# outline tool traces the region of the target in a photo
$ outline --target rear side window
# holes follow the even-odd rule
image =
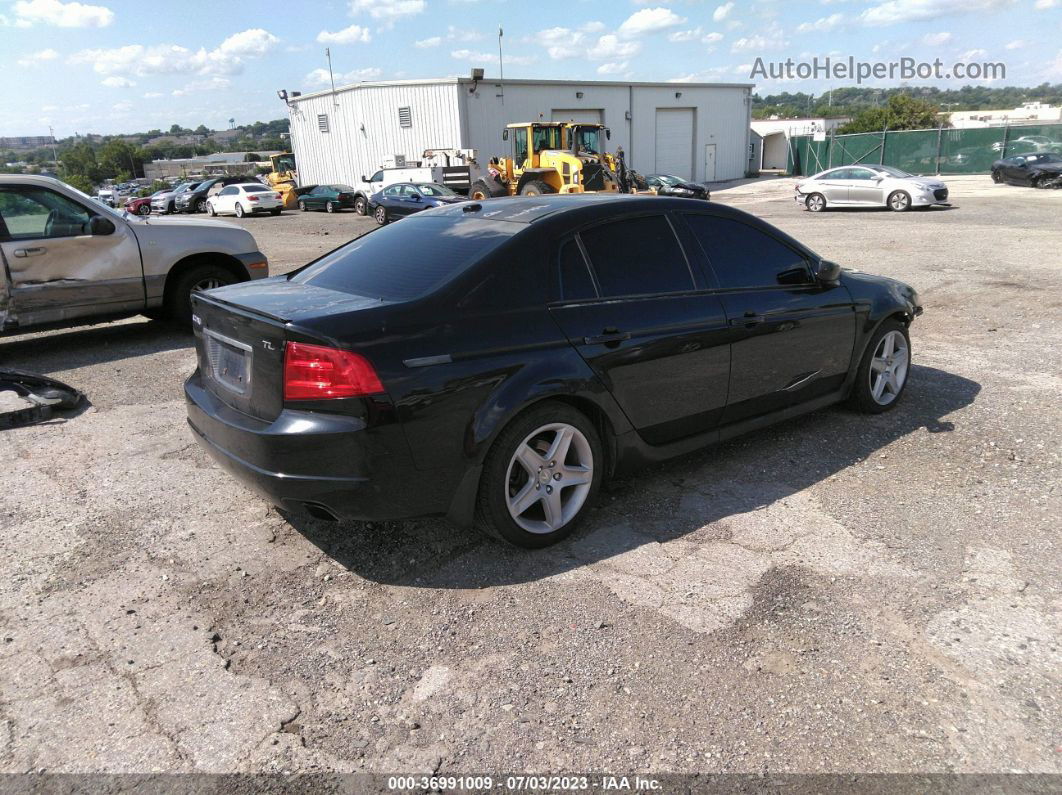
[[[454,219],[446,217],[409,218],[399,223],[386,226],[357,239],[292,275],[291,281],[389,301],[408,301],[430,293],[506,242],[522,225],[471,219]]]
[[[809,283],[811,279],[807,263],[801,254],[768,234],[735,220],[707,215],[686,215],[689,225],[708,258],[721,288],[777,287],[783,285],[797,285]]]
[[[575,240],[570,240],[561,247],[559,258],[559,293],[563,300],[569,301],[594,298],[598,296],[591,275],[584,257]]]
[[[580,234],[593,268],[602,297],[611,297],[682,292],[694,289],[694,282],[684,254],[666,217],[658,215],[632,218],[597,226]]]

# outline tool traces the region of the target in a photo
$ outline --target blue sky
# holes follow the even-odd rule
[[[324,47],[331,48],[337,85],[354,81],[466,75],[473,66],[483,66],[490,77],[498,74],[497,30],[504,27],[505,76],[527,78],[746,81],[757,56],[769,62],[829,55],[882,63],[908,56],[923,60],[1005,62],[1006,84],[1027,85],[1062,81],[1062,0],[812,0],[808,2],[701,0],[536,0],[365,0],[245,3],[157,0],[0,0],[0,67],[6,76],[0,135],[57,134],[130,132],[179,124],[226,128],[230,117],[242,123],[283,117],[285,109],[275,95],[278,88],[309,91],[328,85]],[[824,79],[768,82],[760,80],[756,91],[823,91],[832,84]],[[956,87],[969,81],[912,81]],[[898,80],[864,82],[868,86],[898,85]]]

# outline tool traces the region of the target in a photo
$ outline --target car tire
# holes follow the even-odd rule
[[[137,210],[137,214],[141,216],[147,216],[151,214],[151,206],[148,204],[139,206]]]
[[[336,211],[333,203],[329,201],[325,205],[325,209],[327,213],[333,213]]]
[[[367,214],[367,205],[365,197],[360,195],[355,198],[354,205],[354,210],[357,215],[364,216]]]
[[[270,210],[270,214],[273,216],[278,216],[282,213],[282,208],[274,208]]]
[[[884,321],[873,334],[857,370],[849,401],[851,406],[862,413],[877,414],[893,409],[898,403],[904,392],[909,378],[911,362],[911,348],[907,325],[891,318]]]
[[[599,431],[588,417],[570,405],[557,401],[544,401],[515,417],[498,435],[485,459],[477,498],[476,524],[484,532],[523,548],[541,548],[556,543],[569,535],[588,514],[594,503],[606,470],[605,452]],[[565,455],[551,458],[549,452],[559,442],[566,448]]]
[[[201,213],[205,212],[208,203],[205,199],[201,199],[196,203],[195,208],[195,213]]]
[[[824,196],[819,193],[813,193],[807,196],[804,203],[807,210],[811,212],[822,212],[826,207],[826,201]]]
[[[911,197],[906,191],[898,190],[891,193],[887,199],[887,205],[893,212],[907,212],[911,207]]]
[[[216,211],[212,203],[207,202],[206,207],[206,211],[209,216],[213,217],[217,215]]]
[[[520,188],[520,195],[525,196],[535,196],[555,193],[554,189],[546,183],[540,180],[529,180]]]
[[[245,213],[241,203],[236,203],[235,208],[235,213],[236,217],[240,218],[244,217]]]
[[[178,276],[166,294],[166,317],[188,327],[191,323],[192,310],[190,301],[192,293],[201,290],[209,289],[235,283],[236,279],[228,269],[208,262],[204,262],[190,268]]]
[[[991,176],[993,182],[997,184],[1003,182],[1001,173],[997,171],[992,171]]]
[[[374,218],[377,223],[382,226],[387,224],[390,221],[386,208],[382,206],[378,206],[374,212]]]

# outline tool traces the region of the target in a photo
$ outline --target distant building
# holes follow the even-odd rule
[[[245,163],[246,152],[232,152],[218,153],[190,158],[151,161],[144,164],[144,177],[150,179],[161,179],[199,175],[241,175],[254,176],[259,166],[269,164],[268,157],[280,153],[276,151],[256,151],[261,160]]]
[[[990,110],[958,111],[950,113],[948,118],[953,128],[978,128],[1007,125],[1057,123],[1062,122],[1062,107],[1038,102],[1027,102],[1017,108],[1009,110]]]
[[[785,119],[775,118],[751,121],[751,129],[760,135],[762,139],[760,163],[750,170],[776,170],[785,169],[787,165],[789,139],[795,136],[802,136],[818,134],[827,134],[849,121],[849,117],[821,118],[805,118]]]
[[[0,149],[26,150],[50,146],[52,146],[55,142],[54,136],[28,136],[0,137]]]

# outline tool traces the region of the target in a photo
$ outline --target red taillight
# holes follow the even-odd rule
[[[295,342],[288,342],[285,349],[284,368],[284,400],[305,400],[355,397],[383,393],[384,389],[374,369],[368,360],[358,354],[340,349]]]
[[[259,200],[259,197],[254,195],[250,195],[247,197],[249,201],[253,201],[254,202]]]
[[[274,194],[276,199],[281,200],[282,200],[283,196],[279,193],[275,193],[277,194]]]
[[[337,197],[338,200],[347,200],[350,198],[349,194],[344,193],[340,193]]]

